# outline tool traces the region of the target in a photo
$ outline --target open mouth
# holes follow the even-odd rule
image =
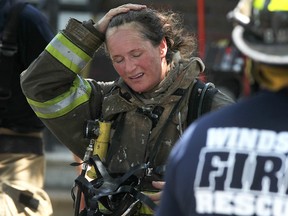
[[[129,77],[130,79],[135,80],[133,79],[138,79],[144,76],[144,73],[141,73],[137,74],[133,76]]]

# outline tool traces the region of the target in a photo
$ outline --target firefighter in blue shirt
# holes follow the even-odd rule
[[[165,180],[166,180],[160,206],[157,211],[156,216],[164,216],[233,215],[271,215],[283,216],[288,215],[287,175],[288,143],[288,118],[287,114],[288,104],[288,1],[284,0],[256,1],[241,0],[232,14],[236,22],[232,34],[233,41],[240,51],[253,60],[255,67],[253,75],[261,87],[258,92],[247,98],[241,99],[238,103],[207,115],[197,121],[188,128],[170,155]]]
[[[52,215],[52,206],[48,195],[44,190],[45,159],[43,153],[43,147],[42,132],[44,125],[32,110],[22,92],[20,85],[20,73],[28,67],[31,62],[35,59],[46,46],[53,36],[53,32],[50,27],[47,20],[42,13],[30,4],[20,1],[4,0],[0,0],[0,72],[1,76],[0,81],[0,215],[10,216],[21,215],[39,215],[44,216]]]

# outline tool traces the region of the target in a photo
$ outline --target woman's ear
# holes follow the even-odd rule
[[[160,54],[161,58],[166,57],[168,47],[167,49],[167,45],[166,38],[163,38],[159,46],[160,52]]]

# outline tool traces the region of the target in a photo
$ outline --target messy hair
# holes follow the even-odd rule
[[[108,29],[113,27],[117,27],[129,23],[134,23],[140,28],[137,28],[140,32],[143,37],[151,41],[154,46],[158,46],[161,42],[163,38],[166,38],[168,50],[166,56],[167,63],[170,63],[172,60],[173,53],[179,52],[182,58],[190,58],[195,50],[196,46],[196,40],[194,36],[186,30],[183,26],[183,19],[179,14],[172,11],[159,11],[149,8],[135,11],[132,10],[126,13],[118,14],[117,16],[113,17],[109,24]]]

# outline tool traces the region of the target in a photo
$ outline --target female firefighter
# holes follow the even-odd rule
[[[113,177],[122,175],[138,165],[144,164],[148,165],[146,171],[135,173],[139,180],[135,188],[144,191],[157,191],[161,189],[166,160],[172,147],[189,123],[187,116],[192,108],[187,104],[195,98],[190,98],[190,94],[200,72],[204,71],[204,65],[200,59],[192,56],[196,45],[194,37],[183,28],[180,16],[171,11],[162,12],[148,8],[144,5],[132,4],[126,4],[110,10],[102,19],[95,23],[91,20],[80,22],[72,18],[64,30],[60,31],[39,57],[21,76],[21,83],[23,91],[36,114],[57,137],[64,144],[74,153],[82,158],[89,143],[83,134],[83,124],[91,119],[97,119],[102,122],[111,123],[111,128],[109,132],[109,146],[106,156],[102,158],[103,163],[109,174]],[[120,76],[118,80],[111,82],[98,82],[94,80],[82,78],[79,74],[92,58],[94,53],[103,43],[115,69]],[[211,100],[211,111],[232,103],[231,99],[218,90]],[[148,215],[154,213],[137,204],[135,206],[137,214]],[[160,192],[149,197],[157,203],[160,198]],[[92,204],[86,196],[86,205]],[[122,207],[124,212],[129,206]]]

